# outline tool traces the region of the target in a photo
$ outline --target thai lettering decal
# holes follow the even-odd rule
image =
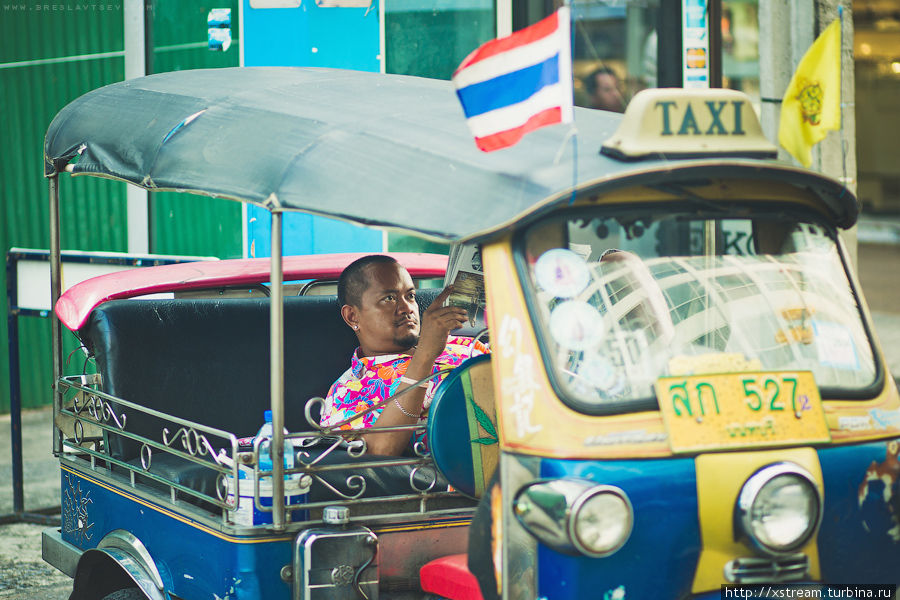
[[[514,418],[516,435],[521,438],[541,430],[543,426],[532,424],[531,419],[534,406],[534,396],[538,386],[534,376],[537,367],[534,357],[522,351],[522,336],[523,328],[519,319],[506,314],[501,322],[499,340],[500,353],[505,358],[512,357],[514,361],[513,368],[513,376],[505,379],[501,388],[509,391],[513,397],[513,402],[511,408]]]

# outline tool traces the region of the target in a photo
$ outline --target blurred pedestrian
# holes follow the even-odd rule
[[[605,66],[601,66],[592,71],[583,81],[590,100],[590,108],[618,112],[624,112],[625,106],[621,80],[613,69]]]

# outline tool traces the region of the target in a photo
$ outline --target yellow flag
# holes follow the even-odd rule
[[[841,22],[838,18],[825,29],[802,58],[786,90],[782,104],[779,131],[779,142],[793,157],[807,167],[811,166],[811,147],[826,137],[828,130],[838,130],[841,126],[840,95],[841,89]]]

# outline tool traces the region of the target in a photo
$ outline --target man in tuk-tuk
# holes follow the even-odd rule
[[[352,356],[350,366],[331,387],[325,401],[321,419],[322,426],[333,426],[343,422],[340,429],[360,429],[394,427],[425,422],[429,405],[439,382],[445,375],[420,383],[424,379],[439,371],[458,366],[467,358],[489,352],[486,346],[473,339],[450,335],[451,331],[462,326],[468,318],[466,309],[443,305],[453,286],[446,287],[422,314],[420,318],[414,283],[408,271],[393,258],[382,255],[371,255],[356,260],[344,269],[338,282],[338,298],[343,319],[353,330],[360,343]],[[365,436],[369,454],[401,455],[407,447],[410,438],[409,431],[403,430]],[[349,419],[413,385],[419,386],[356,420]]]

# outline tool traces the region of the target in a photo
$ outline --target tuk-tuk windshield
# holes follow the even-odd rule
[[[672,213],[668,208],[665,215],[629,212],[627,217],[601,216],[589,210],[574,211],[530,226],[522,239],[532,310],[550,374],[564,401],[585,412],[614,411],[653,397],[653,384],[660,376],[745,371],[811,370],[819,387],[830,393],[854,390],[857,394],[874,383],[876,375],[873,353],[832,232],[819,224],[780,214],[769,217],[727,218]]]

